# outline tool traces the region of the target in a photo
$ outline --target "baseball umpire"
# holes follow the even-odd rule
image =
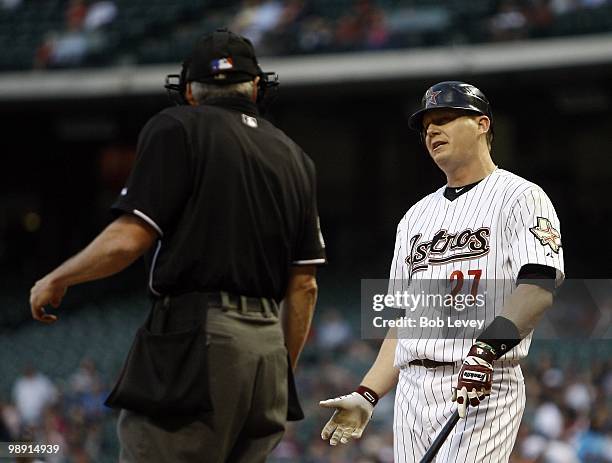
[[[318,224],[314,163],[290,138],[259,115],[257,103],[265,101],[266,93],[278,82],[274,74],[262,72],[250,41],[223,28],[199,39],[180,76],[169,76],[166,87],[186,104],[164,110],[150,119],[139,135],[137,160],[127,184],[112,207],[118,216],[90,245],[39,281],[32,287],[30,301],[33,318],[45,323],[54,323],[58,316],[45,312],[45,305],[58,306],[68,287],[118,273],[146,252],[148,290],[154,301],[146,323],[139,329],[123,369],[106,403],[121,410],[118,423],[122,462],[262,462],[282,437],[286,421],[304,417],[296,397],[292,373],[308,333],[317,295],[315,268],[326,261],[323,239]]]
[[[454,401],[464,421],[459,423],[441,448],[436,461],[487,462],[507,462],[516,438],[525,404],[524,382],[519,363],[528,353],[533,329],[543,314],[552,305],[552,292],[565,276],[558,218],[550,200],[540,187],[495,165],[490,154],[493,133],[491,108],[485,95],[472,85],[454,80],[434,84],[423,96],[421,108],[410,117],[408,126],[420,132],[429,155],[446,176],[448,183],[412,206],[399,223],[390,275],[389,294],[416,286],[428,286],[427,280],[445,281],[449,288],[457,288],[459,284],[476,291],[488,279],[484,307],[478,307],[479,317],[491,322],[478,336],[452,339],[398,336],[399,332],[390,331],[382,345],[377,359],[357,390],[349,395],[321,402],[322,406],[335,409],[335,413],[323,429],[322,438],[334,445],[360,437],[379,398],[397,385],[394,415],[394,450],[396,462],[419,462],[438,432],[453,413]]]

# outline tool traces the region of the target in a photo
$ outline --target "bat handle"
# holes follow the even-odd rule
[[[433,462],[436,455],[448,436],[459,420],[459,414],[457,410],[455,410],[452,416],[448,420],[439,433],[436,437],[434,441],[423,457],[420,461],[420,463],[429,463]]]

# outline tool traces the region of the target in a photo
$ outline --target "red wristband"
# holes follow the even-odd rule
[[[378,403],[379,399],[379,397],[377,393],[371,389],[365,386],[361,385],[355,391],[363,397],[370,403],[374,406]]]

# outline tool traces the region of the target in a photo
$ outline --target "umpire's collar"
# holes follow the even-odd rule
[[[220,97],[214,97],[208,98],[202,103],[205,105],[209,105],[221,107],[228,109],[238,111],[253,116],[258,116],[259,114],[258,109],[255,103],[245,97],[233,96],[224,96]]]

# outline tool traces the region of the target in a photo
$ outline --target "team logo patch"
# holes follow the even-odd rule
[[[425,95],[426,99],[426,104],[427,106],[432,105],[437,105],[437,99],[438,95],[442,93],[441,91],[432,91],[430,88]]]
[[[253,128],[257,128],[258,127],[258,123],[257,119],[251,116],[245,115],[247,114],[242,114],[242,122],[246,125]]]
[[[490,228],[482,227],[475,230],[468,228],[458,233],[449,233],[444,229],[438,230],[430,241],[421,241],[422,234],[416,234],[410,238],[410,253],[405,262],[408,266],[410,278],[414,273],[427,270],[429,266],[442,265],[458,261],[476,259],[488,254],[490,250]]]
[[[558,254],[561,247],[562,247],[560,233],[552,225],[550,220],[542,217],[538,217],[536,226],[529,229],[532,234],[538,239],[542,246],[550,246],[553,252]]]
[[[211,63],[211,70],[214,72],[233,69],[234,65],[233,66],[233,61],[231,57],[227,57],[229,58],[221,58],[216,60],[212,60]]]

